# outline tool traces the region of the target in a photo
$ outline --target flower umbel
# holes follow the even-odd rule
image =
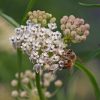
[[[86,39],[89,34],[90,25],[86,23],[85,23],[84,19],[80,18],[75,18],[75,16],[71,15],[69,16],[63,16],[60,21],[61,25],[61,30],[63,31],[64,37],[65,42],[69,43],[68,42],[76,43],[86,40]]]
[[[56,20],[56,18],[51,15],[53,14],[47,13],[44,11],[36,10],[38,11],[35,11],[31,12],[33,11],[28,12],[29,20],[31,20],[32,23],[37,24],[41,24],[41,26],[46,27],[47,26],[51,29],[56,29],[57,27],[55,22]]]
[[[31,70],[27,70],[24,72],[19,73],[22,75],[23,73],[23,76],[21,78],[21,86],[18,90],[18,84],[15,83],[18,83],[18,73],[14,76],[16,77],[13,81],[12,79],[11,85],[14,89],[11,94],[13,94],[11,95],[15,98],[19,98],[20,100],[24,99],[29,100],[33,100],[33,98],[37,98],[36,100],[38,100],[39,96],[38,98],[38,93],[36,86],[35,72],[32,72]],[[54,96],[54,94],[55,90],[51,92],[50,90],[49,92],[49,88],[51,84],[52,83],[55,87],[60,88],[61,88],[62,84],[63,84],[61,80],[57,80],[56,76],[50,72],[43,72],[41,71],[40,73],[41,79],[40,83],[43,91],[44,91],[44,93],[47,99],[48,98],[52,98],[50,97]]]

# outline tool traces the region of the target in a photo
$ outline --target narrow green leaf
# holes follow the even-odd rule
[[[79,5],[89,7],[100,7],[100,4],[88,4],[79,2]]]
[[[26,10],[23,18],[21,24],[24,24],[27,18],[27,14],[29,10],[30,11],[35,3],[36,0],[29,0],[29,2],[27,6],[27,9]]]
[[[9,16],[5,14],[1,11],[0,12],[0,16],[4,18],[6,20],[12,25],[15,27],[18,27],[19,25],[14,19]]]
[[[92,85],[93,86],[96,97],[96,100],[100,100],[100,90],[96,80],[92,72],[84,66],[84,65],[77,61],[75,64],[75,68],[76,67],[87,75],[88,79],[89,78]]]

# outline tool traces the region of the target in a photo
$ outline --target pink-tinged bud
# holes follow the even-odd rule
[[[74,15],[70,15],[69,18],[70,19],[74,20],[75,18],[75,16]]]
[[[76,42],[80,42],[81,41],[81,37],[78,35],[76,35],[75,40]]]
[[[75,20],[74,23],[74,25],[79,26],[79,21]]]
[[[82,31],[83,33],[86,29],[84,25],[83,25],[81,25],[80,28]]]
[[[87,29],[84,33],[85,36],[88,36],[89,35],[89,31]]]
[[[71,34],[72,37],[75,37],[76,33],[76,31],[72,31]]]
[[[81,31],[81,28],[77,28],[76,31],[78,33],[82,32]]]
[[[89,24],[85,24],[85,28],[88,29],[90,29],[90,25]]]
[[[66,34],[70,33],[70,29],[65,29],[64,34]]]
[[[70,28],[71,27],[71,23],[70,22],[66,24],[66,28]]]
[[[73,30],[78,26],[74,25],[73,25],[69,28],[72,30]]]
[[[68,18],[67,16],[64,16],[60,21],[61,24],[65,24],[67,22]]]
[[[68,23],[72,23],[73,25],[74,20],[72,19],[68,19]]]
[[[80,19],[80,24],[84,24],[84,19]]]
[[[68,20],[68,16],[63,16],[63,20],[64,19],[67,21]]]
[[[86,40],[86,36],[84,34],[82,37],[81,35],[81,40],[84,41]]]
[[[61,26],[61,30],[65,30],[65,25],[63,23]]]

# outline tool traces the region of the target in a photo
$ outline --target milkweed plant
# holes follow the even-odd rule
[[[13,89],[11,93],[12,97],[13,97],[17,100],[47,100],[51,98],[57,94],[65,84],[63,82],[57,75],[58,70],[60,74],[61,70],[66,70],[71,71],[75,67],[86,74],[90,80],[90,81],[93,86],[95,95],[96,95],[96,100],[100,100],[100,90],[96,80],[94,76],[91,71],[86,68],[80,61],[78,61],[76,53],[70,47],[70,45],[77,44],[86,40],[89,34],[90,26],[83,18],[76,17],[73,15],[68,16],[66,15],[62,17],[59,21],[60,25],[60,29],[57,25],[56,21],[57,19],[51,14],[47,12],[39,10],[31,11],[32,5],[33,2],[29,2],[25,15],[20,25],[13,20],[13,19],[6,15],[0,12],[0,15],[13,25],[15,26],[14,34],[10,37],[10,41],[12,45],[17,52],[18,58],[18,62],[19,70],[15,75],[15,79],[11,80],[11,85]],[[27,55],[28,59],[29,59],[32,66],[32,69],[28,69],[24,71],[21,70],[22,66],[22,54],[23,54]],[[54,88],[51,92],[50,90],[51,84]]]
[[[15,74],[15,76],[11,83],[12,88],[11,95],[15,100],[47,100],[52,99],[53,96],[57,96],[64,86],[66,86],[61,78],[57,73],[57,72],[61,73],[64,69],[67,73],[70,73],[72,78],[74,67],[78,70],[82,71],[89,79],[92,86],[93,86],[94,92],[96,99],[94,100],[100,100],[100,89],[96,79],[94,75],[78,58],[77,54],[71,49],[71,45],[77,44],[85,41],[87,38],[90,32],[90,25],[82,18],[77,17],[73,15],[67,16],[68,15],[62,16],[63,17],[59,20],[58,20],[51,14],[47,12],[39,10],[37,10],[31,11],[32,6],[33,8],[34,0],[29,0],[29,2],[24,16],[21,22],[21,24],[18,23],[12,18],[0,11],[0,16],[1,16],[5,19],[16,28],[13,32],[13,34],[9,39],[13,47],[17,52],[18,60],[18,70]],[[31,67],[23,71],[22,68],[23,67],[22,62],[26,62],[23,59],[23,55],[29,59]],[[90,7],[99,7],[100,5],[98,4],[89,4],[79,3],[80,5]],[[99,54],[100,54],[100,49],[97,50],[93,52],[91,57],[93,57]],[[56,20],[61,24],[57,26]],[[71,100],[68,98],[64,98],[64,100]],[[62,100],[59,98],[57,98],[57,100]]]
[[[57,29],[56,18],[51,14],[44,11],[36,10],[38,11],[29,11],[27,15],[28,15],[25,25],[20,25],[19,27],[15,28],[15,33],[10,39],[12,44],[15,49],[19,50],[19,49],[24,53],[26,54],[33,66],[33,70],[27,70],[24,72],[16,73],[15,78],[11,83],[12,87],[14,87],[14,91],[13,89],[12,94],[13,97],[19,99],[17,100],[22,100],[24,99],[29,100],[33,98],[37,98],[37,100],[40,98],[40,100],[44,100],[45,99],[50,98],[55,95],[56,95],[58,89],[59,89],[64,85],[62,81],[60,79],[56,79],[56,71],[61,71],[62,69],[66,69],[71,70],[73,67],[77,58],[77,56],[73,50],[71,50],[69,45],[71,45],[74,43],[79,43],[85,41],[87,37],[89,34],[90,25],[86,23],[85,23],[84,19],[76,17],[73,15],[67,16],[63,16],[60,21],[61,26],[61,30],[59,30]],[[47,89],[49,88],[51,83],[53,83],[55,87],[56,87],[54,91],[51,92]]]

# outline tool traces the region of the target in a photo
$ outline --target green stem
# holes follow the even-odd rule
[[[96,80],[92,72],[88,69],[82,64],[80,62],[76,62],[75,67],[76,67],[80,70],[84,72],[88,77],[89,78],[94,89],[95,94],[97,99],[95,100],[100,100],[100,89]]]
[[[17,49],[17,53],[18,65],[18,91],[20,88],[21,81],[20,83],[21,79],[20,81],[21,78],[20,73],[21,73],[22,65],[22,51],[19,49]]]
[[[29,0],[29,2],[27,6],[27,9],[26,10],[23,18],[21,24],[24,24],[27,19],[27,15],[28,11],[30,11],[35,3],[36,0]]]
[[[36,73],[36,84],[39,96],[40,100],[46,100],[42,91],[40,83],[40,74],[38,73]]]

